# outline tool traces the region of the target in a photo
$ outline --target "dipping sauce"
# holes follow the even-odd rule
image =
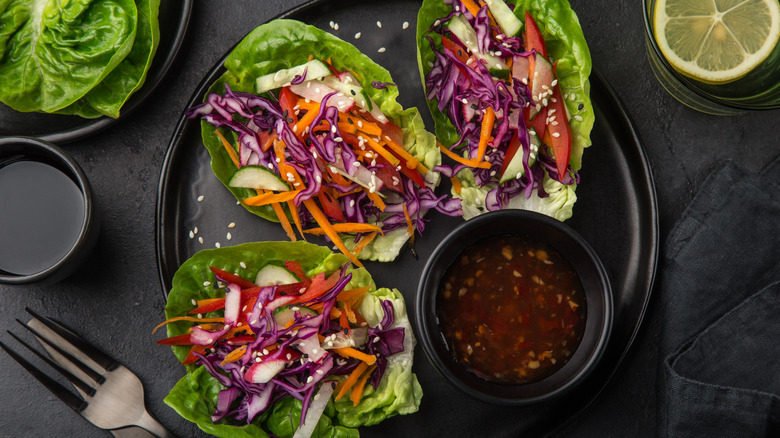
[[[436,299],[438,320],[449,350],[457,362],[476,375],[490,381],[517,384],[534,382],[552,374],[566,363],[581,341],[585,324],[585,295],[579,278],[569,263],[549,245],[514,235],[492,237],[467,248],[446,271]]]
[[[0,165],[0,270],[17,275],[31,275],[41,272],[54,265],[66,255],[78,240],[85,218],[84,196],[77,184],[61,171],[50,165],[35,161],[19,160]]]

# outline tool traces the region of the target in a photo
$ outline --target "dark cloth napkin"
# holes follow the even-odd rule
[[[659,272],[662,326],[658,357],[660,361],[658,384],[657,435],[664,437],[780,437],[780,158],[757,174],[745,172],[729,161],[710,174],[699,193],[670,233]]]

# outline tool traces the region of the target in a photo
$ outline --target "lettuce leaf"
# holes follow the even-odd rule
[[[359,309],[371,325],[379,324],[383,315],[381,300],[391,300],[395,311],[395,326],[405,327],[405,351],[388,358],[388,367],[378,390],[367,385],[363,398],[357,407],[353,407],[351,401],[343,399],[335,403],[331,400],[313,436],[340,438],[357,437],[357,427],[375,424],[394,415],[416,412],[423,394],[416,376],[412,371],[414,338],[403,298],[399,291],[384,288],[378,289],[370,275],[364,268],[350,270],[352,278],[347,288],[371,286]],[[258,271],[268,264],[279,265],[287,260],[299,261],[308,277],[321,272],[329,274],[338,270],[349,259],[342,254],[336,254],[324,247],[304,242],[257,242],[228,247],[200,251],[184,263],[176,272],[165,310],[166,318],[186,315],[193,306],[191,301],[224,296],[221,290],[204,284],[215,283],[215,278],[208,266],[213,266],[253,280]],[[291,437],[297,427],[301,410],[301,403],[291,397],[286,397],[251,423],[232,423],[226,419],[214,424],[210,418],[216,407],[217,395],[223,387],[202,366],[188,365],[186,374],[172,389],[164,401],[186,419],[195,423],[205,432],[220,437],[264,437],[272,434],[281,437]],[[185,334],[192,323],[180,322],[167,324],[168,337]],[[185,346],[171,346],[173,352],[180,361],[184,360],[189,349]],[[216,313],[203,316],[221,316]]]
[[[114,70],[131,51],[137,32],[137,8],[133,0],[32,0],[2,0],[0,4],[0,78],[0,100],[15,110],[24,111],[54,112],[68,106],[82,97]]]
[[[146,77],[159,43],[160,35],[158,15],[159,11],[160,0],[136,0],[138,15],[138,24],[135,40],[131,50],[124,60],[107,76],[84,96],[73,104],[56,112],[56,113],[77,115],[86,118],[95,118],[103,115],[118,119],[122,107],[130,97],[134,93],[144,84]]]
[[[565,101],[570,116],[579,115],[569,121],[572,131],[572,147],[570,165],[574,171],[580,170],[583,150],[591,145],[590,135],[595,119],[594,111],[590,99],[590,88],[589,77],[592,65],[589,49],[577,17],[567,0],[506,0],[507,4],[514,5],[514,14],[524,22],[525,11],[529,11],[534,17],[544,37],[549,57],[557,63],[557,74],[562,93],[569,96]],[[534,210],[564,220],[572,216],[572,205],[576,199],[574,185],[564,189],[562,185],[545,177],[543,184],[552,199],[541,199],[535,194],[529,199],[514,197],[507,208],[520,208]],[[439,0],[424,0],[418,15],[417,30],[417,53],[418,65],[423,82],[435,57],[429,42],[425,37],[436,20],[446,16],[452,8]],[[452,195],[461,198],[464,211],[464,219],[484,212],[485,195],[494,185],[479,189],[473,187],[473,176],[470,171],[464,170],[457,175],[465,185],[471,179],[471,187],[459,195]],[[427,101],[435,126],[435,135],[443,145],[451,145],[458,140],[459,134],[446,115],[438,110],[438,100]],[[436,48],[441,49],[441,39],[433,38]]]
[[[371,86],[372,81],[393,82],[390,73],[352,45],[318,28],[293,20],[279,19],[257,27],[239,43],[227,58],[224,65],[227,70],[210,88],[207,92],[222,94],[226,83],[235,91],[255,93],[256,77],[303,64],[312,54],[315,59],[331,60],[334,67],[339,70],[349,70],[356,73],[363,88],[374,102],[378,104],[385,115],[404,131],[404,146],[430,170],[441,163],[441,158],[435,137],[426,130],[421,116],[416,108],[403,109],[396,99],[399,93],[397,87],[391,86],[381,90]],[[202,121],[201,132],[204,144],[210,153],[212,170],[221,182],[240,200],[256,193],[246,189],[229,187],[228,182],[237,169],[224,148],[212,125]],[[391,261],[398,255],[409,235],[404,232],[378,236],[361,251],[360,259]],[[271,206],[244,206],[248,211],[270,221],[279,221]],[[221,129],[222,134],[234,144],[238,135],[228,129]],[[437,172],[428,172],[426,176],[429,183],[438,184],[440,177]],[[342,240],[351,249],[355,244],[350,237],[344,236]]]

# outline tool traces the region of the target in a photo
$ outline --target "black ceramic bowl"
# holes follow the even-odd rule
[[[415,320],[417,334],[427,356],[436,369],[456,387],[474,397],[491,403],[509,405],[527,405],[560,397],[585,379],[600,359],[608,341],[612,324],[613,308],[611,287],[603,266],[596,254],[585,240],[568,226],[554,219],[534,212],[519,210],[502,210],[481,215],[464,223],[451,232],[436,248],[426,264],[421,277],[416,298]],[[564,365],[552,374],[539,380],[520,384],[499,383],[481,378],[456,362],[449,350],[440,326],[437,311],[438,292],[445,272],[466,248],[489,237],[502,235],[519,235],[549,245],[567,260],[582,282],[586,303],[586,316],[583,335],[579,345]]]
[[[83,261],[93,249],[98,233],[98,226],[89,182],[79,165],[66,153],[53,144],[32,137],[0,137],[0,225],[0,283],[10,284],[55,283],[70,275]]]

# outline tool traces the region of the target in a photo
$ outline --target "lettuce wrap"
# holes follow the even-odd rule
[[[503,178],[505,167],[502,162],[512,128],[497,148],[502,156],[492,161],[490,169],[476,169],[470,166],[458,165],[453,168],[460,186],[452,195],[461,199],[464,219],[468,219],[486,211],[503,208],[530,209],[563,220],[572,216],[583,150],[591,144],[590,134],[595,118],[589,95],[590,91],[589,78],[591,67],[590,53],[576,14],[566,0],[507,0],[508,12],[517,17],[516,23],[523,29],[514,36],[522,35],[525,42],[527,28],[525,16],[527,11],[533,17],[546,45],[546,56],[553,65],[553,71],[564,100],[569,123],[571,143],[566,175],[561,175],[552,159],[553,155],[544,144],[523,138],[525,134],[519,135],[525,162],[516,177]],[[440,35],[447,34],[453,41],[459,39],[448,33],[455,4],[460,12],[455,14],[466,14],[465,2],[475,9],[482,7],[476,22],[487,23],[485,28],[489,28],[494,16],[487,20],[487,5],[496,1],[481,2],[452,0],[424,0],[418,15],[417,34],[418,64],[428,99],[428,106],[435,124],[435,134],[441,143],[467,158],[469,150],[464,145],[479,139],[479,123],[475,135],[464,140],[462,136],[470,114],[467,108],[457,116],[461,120],[452,120],[449,106],[442,108],[428,79],[441,64],[444,42]],[[518,101],[516,82],[503,88]],[[489,71],[504,80],[508,76],[499,69]],[[518,67],[508,62],[509,75],[515,75]],[[506,58],[499,49],[484,57],[494,59],[491,54]],[[533,164],[537,146],[539,159]],[[515,47],[515,53],[524,51],[522,47]],[[493,24],[493,38],[497,32],[497,26]],[[478,32],[481,44],[484,33]],[[501,42],[505,39],[490,47],[501,47]],[[502,81],[494,77],[493,82],[498,84]],[[475,172],[485,172],[475,178]],[[521,122],[519,129],[525,129]]]
[[[359,402],[355,405],[348,397],[328,401],[312,435],[324,437],[358,437],[357,427],[372,425],[395,415],[417,412],[423,392],[416,377],[412,371],[414,339],[402,295],[395,289],[377,288],[368,272],[362,268],[342,267],[349,262],[347,256],[333,253],[326,248],[303,242],[257,242],[230,247],[200,251],[182,265],[174,276],[165,311],[167,319],[190,315],[195,303],[212,298],[225,297],[225,281],[215,274],[221,270],[245,279],[253,279],[264,268],[271,266],[287,266],[291,262],[299,264],[301,276],[316,279],[319,273],[325,276],[338,275],[350,281],[344,285],[344,290],[364,288],[368,290],[356,308],[371,330],[403,331],[403,351],[387,356],[384,372],[376,387],[367,383]],[[221,437],[262,437],[267,436],[292,437],[299,425],[303,402],[287,394],[248,422],[227,417],[212,421],[215,412],[226,407],[218,407],[220,392],[226,390],[226,386],[216,379],[203,364],[209,354],[198,362],[186,365],[186,374],[171,390],[164,401],[183,417],[195,423],[207,433]],[[167,324],[168,340],[187,335],[194,323],[183,321],[174,321]],[[193,347],[186,345],[172,345],[173,354],[184,363]],[[386,316],[386,305],[394,313],[392,326],[376,328]],[[201,315],[204,319],[224,315],[221,310]],[[343,381],[346,376],[327,372],[328,378]],[[318,384],[327,385],[324,380]]]
[[[291,239],[295,237],[290,223],[304,222],[323,227],[322,221],[311,213],[311,203],[323,210],[329,221],[373,225],[378,232],[366,245],[361,240],[371,234],[365,231],[339,232],[338,238],[351,253],[359,246],[358,259],[392,261],[413,233],[424,231],[423,214],[432,208],[446,214],[460,214],[459,202],[444,202],[432,192],[441,178],[433,169],[442,162],[434,136],[426,131],[417,108],[403,109],[397,101],[398,90],[388,72],[352,45],[320,29],[292,20],[278,19],[258,27],[245,37],[228,56],[224,64],[226,71],[210,88],[203,104],[190,110],[190,117],[202,117],[202,139],[210,154],[212,171],[248,211],[270,221],[281,222]],[[293,88],[290,82],[258,92],[258,78],[274,78],[298,67],[297,86],[313,82],[318,91],[323,82],[307,79],[314,74],[308,67],[301,69],[311,60],[325,62],[338,78],[349,76],[357,81],[358,99],[362,94],[369,107],[348,113],[366,117],[381,128],[383,134],[372,138],[383,142],[393,136],[405,151],[398,166],[382,164],[383,155],[374,159],[355,156],[338,164],[349,185],[326,181],[336,164],[327,160],[317,161],[327,155],[338,155],[351,148],[358,150],[341,128],[334,130],[324,154],[313,148],[327,133],[314,134],[315,127],[293,134],[286,123],[303,115],[300,105],[291,106],[288,112],[281,94]],[[264,166],[285,183],[301,183],[306,189],[292,200],[264,205],[253,205],[247,200],[258,194],[254,188],[238,187],[230,183],[240,169],[252,164]],[[255,145],[267,142],[268,135],[286,139],[283,159],[295,166],[300,178],[282,170],[279,161],[280,155]],[[385,184],[375,192],[353,172],[353,164],[381,179],[382,169],[395,172],[392,184],[384,177]],[[336,214],[331,214],[323,200],[322,186],[340,193],[335,198]],[[240,118],[234,112],[227,118],[217,113],[231,111],[233,103],[246,109]],[[387,205],[386,209],[364,196],[378,194]],[[325,96],[328,103],[321,108],[332,108],[331,101],[346,93]],[[387,189],[400,180],[404,193]],[[255,124],[242,121],[263,119],[262,129]],[[290,151],[293,146],[301,148],[301,155]],[[270,120],[283,111],[286,116]],[[250,101],[259,106],[250,108]]]

